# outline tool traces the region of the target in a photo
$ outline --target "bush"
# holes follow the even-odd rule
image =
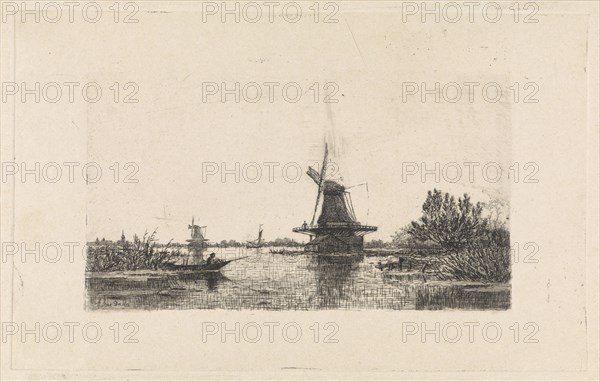
[[[465,194],[456,201],[454,197],[435,189],[433,191],[429,191],[425,202],[422,207],[423,214],[418,222],[412,222],[408,232],[413,238],[422,241],[432,241],[448,251],[458,251],[485,235],[488,222],[482,215],[483,208],[480,203],[472,204],[469,196]]]
[[[443,250],[442,254],[431,263],[438,269],[440,278],[448,280],[478,281],[489,282],[508,282],[511,277],[511,270],[510,233],[497,219],[496,224],[491,224],[488,218],[482,216],[483,208],[480,203],[472,204],[467,193],[456,201],[453,196],[435,189],[429,192],[423,207],[423,214],[418,222],[412,222],[410,228],[406,232],[416,240],[429,240],[439,245]]]
[[[439,257],[436,262],[441,278],[446,279],[452,279],[466,281],[476,281],[505,283],[511,280],[511,267],[510,260],[511,256],[510,247],[498,246],[491,246],[489,247],[477,247],[467,248],[458,253],[451,252],[447,252]]]

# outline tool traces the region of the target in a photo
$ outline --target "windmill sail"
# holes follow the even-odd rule
[[[351,196],[349,192],[345,191],[345,197],[346,205],[348,206],[348,210],[351,218],[353,221],[357,221],[353,206]]]
[[[311,167],[309,165],[308,171],[307,169],[307,173],[318,185],[320,182],[320,176],[319,172],[318,172]]]
[[[328,151],[327,144],[325,144],[325,152],[320,174],[318,174],[318,190],[317,197],[311,222],[311,226],[313,226],[315,219],[323,187],[323,183],[325,178],[325,175],[327,164]],[[316,177],[317,173],[313,168],[309,168],[308,174],[313,180],[317,181]]]

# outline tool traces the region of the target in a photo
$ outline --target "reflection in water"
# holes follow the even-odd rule
[[[341,302],[345,301],[349,298],[348,291],[354,287],[352,275],[358,270],[358,264],[362,259],[362,257],[351,256],[349,257],[339,257],[318,255],[312,258],[309,267],[314,269],[316,281],[316,291],[319,297],[318,308],[338,308]]]
[[[182,273],[155,271],[92,273],[86,275],[87,309],[255,309],[278,310],[361,309],[389,309],[393,310],[412,309],[508,309],[510,305],[510,289],[508,285],[485,285],[444,283],[425,278],[419,271],[403,272],[382,272],[374,267],[379,259],[359,256],[279,255],[259,253],[248,258],[231,263],[220,272],[208,273]]]
[[[210,273],[207,275],[207,279],[208,289],[211,290],[216,290],[219,280],[225,278],[219,273]]]
[[[212,291],[216,290],[220,282],[228,279],[219,272],[195,273],[189,272],[191,273],[184,273],[176,274],[175,277],[180,281],[190,281],[195,283],[197,287],[199,283],[206,283],[207,289]]]

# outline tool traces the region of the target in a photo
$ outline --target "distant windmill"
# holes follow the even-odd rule
[[[191,256],[195,264],[199,263],[203,261],[203,252],[206,250],[207,246],[208,239],[206,239],[206,226],[202,226],[196,225],[194,221],[194,217],[192,217],[191,225],[188,225],[188,227],[191,231],[191,239],[187,239],[188,245],[188,250],[189,256]],[[185,266],[188,262],[187,258],[185,260]]]

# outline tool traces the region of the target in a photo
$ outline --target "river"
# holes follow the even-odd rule
[[[253,250],[219,253],[218,258],[229,259],[250,256],[231,263],[217,273],[180,273],[160,271],[139,271],[92,273],[86,273],[87,310],[114,309],[143,309],[147,310],[168,309],[213,309],[314,310],[337,309],[361,310],[370,309],[401,310],[429,310],[452,309],[475,310],[505,310],[510,308],[510,285],[439,281],[431,274],[421,274],[418,270],[390,271],[383,272],[375,267],[382,257],[336,257],[311,254],[288,255],[272,254],[265,250]]]

